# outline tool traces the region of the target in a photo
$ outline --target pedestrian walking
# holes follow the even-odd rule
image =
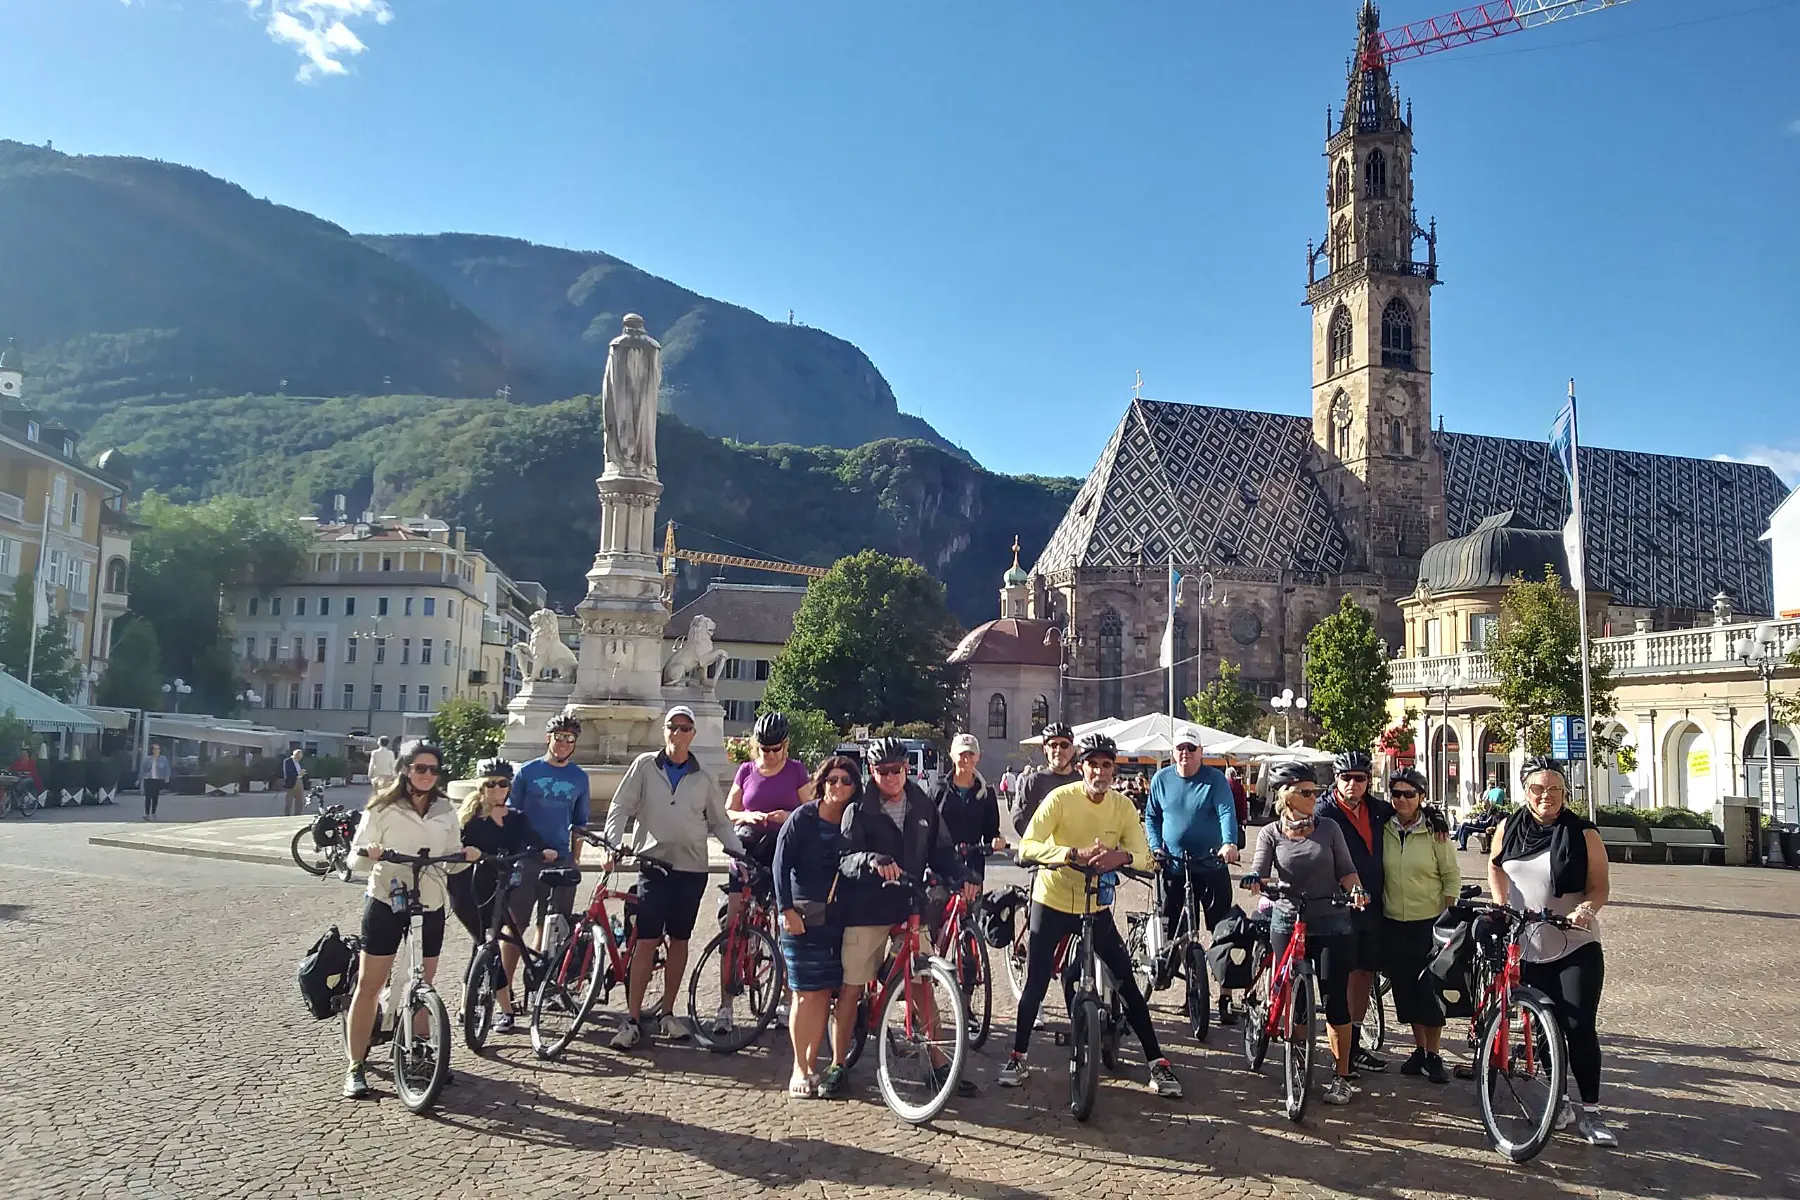
[[[297,746],[282,764],[284,795],[284,816],[298,816],[304,814],[306,772],[302,762],[304,750]]]
[[[170,760],[162,751],[159,743],[151,742],[141,765],[139,774],[144,803],[144,821],[155,820],[162,785],[171,779],[172,772]]]

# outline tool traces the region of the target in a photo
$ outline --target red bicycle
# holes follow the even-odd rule
[[[992,979],[984,941],[979,931],[979,897],[973,908],[964,900],[960,889],[953,889],[945,909],[944,919],[933,947],[937,956],[953,964],[970,1016],[968,1035],[970,1050],[982,1048],[991,1033],[992,1003]],[[955,852],[965,860],[972,851],[986,858],[988,847],[959,844]]]
[[[785,985],[785,968],[774,937],[776,917],[772,892],[760,898],[756,893],[767,883],[769,873],[751,859],[737,856],[738,872],[722,889],[740,899],[735,917],[728,917],[725,927],[703,949],[690,977],[687,1012],[698,1042],[716,1053],[734,1053],[754,1043],[774,1020]]]
[[[1475,916],[1478,979],[1485,981],[1471,1024],[1475,1074],[1482,1120],[1496,1149],[1515,1162],[1529,1161],[1543,1149],[1554,1131],[1567,1086],[1569,1052],[1550,997],[1522,982],[1522,945],[1527,929],[1540,924],[1564,930],[1572,928],[1570,922],[1547,911],[1521,911],[1490,902],[1465,900],[1464,904]]]
[[[533,1049],[541,1059],[559,1058],[574,1039],[596,1003],[607,1000],[613,986],[625,983],[637,938],[635,918],[637,899],[635,887],[622,891],[613,887],[611,867],[604,869],[586,910],[576,917],[560,947],[553,944],[546,954],[552,964],[534,994],[530,1022]],[[597,834],[582,832],[583,839],[620,859],[634,859],[647,870],[668,870],[668,866],[612,846]],[[566,868],[541,874],[540,882],[550,878],[562,885],[579,881],[580,869]],[[607,901],[617,901],[624,909],[616,922],[608,914]],[[546,939],[556,917],[545,922]]]
[[[1292,906],[1295,916],[1294,928],[1278,961],[1270,968],[1268,962],[1271,947],[1266,931],[1252,952],[1252,984],[1246,991],[1243,1053],[1248,1069],[1260,1072],[1270,1041],[1280,1042],[1284,1051],[1284,1108],[1290,1121],[1301,1121],[1310,1098],[1312,1069],[1319,1022],[1312,963],[1306,956],[1306,897],[1288,885],[1247,875],[1243,883],[1258,882],[1265,897]],[[1345,905],[1346,900],[1331,900],[1332,904]]]

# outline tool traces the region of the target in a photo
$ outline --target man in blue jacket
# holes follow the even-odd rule
[[[1174,763],[1159,770],[1152,779],[1144,813],[1146,839],[1161,864],[1164,883],[1164,906],[1161,914],[1165,945],[1172,938],[1186,903],[1186,887],[1191,878],[1207,930],[1232,911],[1233,902],[1228,865],[1239,861],[1238,832],[1235,796],[1225,773],[1204,763],[1200,729],[1187,724],[1177,729],[1174,740]],[[1219,995],[1219,1019],[1222,1026],[1235,1023],[1227,994]],[[1158,975],[1166,976],[1171,964],[1162,964]]]

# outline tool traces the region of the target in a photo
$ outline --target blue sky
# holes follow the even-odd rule
[[[134,154],[191,164],[360,232],[480,231],[610,252],[703,293],[828,329],[861,345],[912,410],[998,470],[1082,474],[1090,467],[1142,370],[1146,396],[1302,413],[1310,409],[1303,247],[1324,230],[1321,144],[1325,105],[1339,105],[1359,0],[876,3],[843,0],[0,0],[6,81],[0,135],[76,152]],[[1415,102],[1420,217],[1439,219],[1443,284],[1434,296],[1434,407],[1454,430],[1544,437],[1570,375],[1579,380],[1585,442],[1616,447],[1769,460],[1800,484],[1800,394],[1793,369],[1799,324],[1800,1],[1638,0],[1621,8],[1395,67],[1399,88]],[[1390,0],[1388,26],[1441,13],[1454,0]]]

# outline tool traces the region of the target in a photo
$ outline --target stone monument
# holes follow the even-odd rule
[[[603,379],[604,470],[596,482],[601,513],[599,547],[587,577],[587,592],[576,611],[581,634],[572,678],[535,668],[557,656],[539,654],[534,622],[533,674],[510,705],[503,753],[519,761],[542,755],[544,720],[566,708],[584,723],[575,759],[588,770],[596,799],[610,798],[623,771],[635,755],[662,744],[661,716],[670,704],[685,703],[695,710],[698,732],[692,749],[715,774],[724,771],[723,712],[714,695],[718,662],[707,640],[705,661],[694,667],[687,662],[699,652],[680,647],[666,672],[662,637],[669,614],[655,542],[656,509],[662,490],[657,471],[655,438],[661,373],[660,344],[647,333],[641,316],[628,314],[620,335],[611,342]]]

